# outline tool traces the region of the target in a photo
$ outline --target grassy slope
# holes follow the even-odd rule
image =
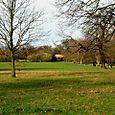
[[[34,70],[43,70],[42,72],[36,73],[36,76],[34,76],[34,72],[33,70],[33,75],[25,72],[24,74],[18,74],[18,76],[16,79],[12,79],[9,75],[10,74],[0,74],[0,113],[9,114],[7,113],[14,114],[14,115],[22,112],[25,115],[29,115],[34,113],[37,115],[38,113],[42,115],[43,114],[56,115],[60,114],[61,115],[88,115],[86,114],[95,115],[93,114],[100,115],[114,115],[115,111],[114,109],[115,107],[115,73],[114,69],[112,70],[104,70],[99,68],[95,68],[89,65],[84,66],[82,65],[77,65],[69,63],[21,63],[20,66],[23,69],[29,70],[30,68]],[[0,68],[4,68],[8,69],[8,65],[6,68],[7,63],[3,63],[0,63],[0,67]],[[45,70],[50,70],[50,73],[45,73]],[[68,69],[70,73],[67,73]],[[76,70],[77,72],[72,72]],[[58,70],[58,72],[56,71],[53,70]],[[60,72],[65,71],[66,69],[66,72]],[[1,66],[1,64],[3,64],[3,66]],[[80,73],[78,72],[81,71]],[[88,72],[83,72],[86,71]]]

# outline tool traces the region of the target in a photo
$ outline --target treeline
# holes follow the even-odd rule
[[[57,59],[56,59],[55,55],[58,54],[62,53],[61,52],[60,48],[57,52],[57,47],[55,48],[50,47],[52,46],[43,46],[39,47],[29,46],[24,46],[24,47],[17,51],[15,55],[15,60],[17,61],[24,62],[22,61],[28,62],[26,61],[33,62],[42,62],[57,61],[62,61],[62,58],[61,60]],[[6,48],[2,47],[4,48],[0,48],[0,62],[10,62],[11,60],[10,51]]]
[[[53,51],[52,53],[52,48],[48,46],[42,46],[37,48],[33,46],[26,46],[28,47],[24,47],[17,51],[15,55],[15,60],[18,61],[29,61],[33,62],[44,61],[51,61],[52,59],[52,55]],[[1,48],[0,51],[0,61],[2,62],[6,62],[11,61],[10,52],[9,53],[8,49],[4,48]]]
[[[85,39],[83,40],[79,39],[81,40],[70,39],[66,39],[66,40],[62,42],[61,46],[65,47],[66,51],[63,51],[63,52],[65,56],[65,60],[68,61],[72,61],[80,63],[88,64],[89,63],[95,63],[99,65],[101,62],[99,48],[95,46],[95,47],[94,49],[94,45],[92,45],[90,40],[88,39],[89,40]],[[105,44],[104,46],[103,44],[103,51],[105,63],[109,64],[113,64],[115,61],[115,38],[113,38],[110,42]],[[90,45],[90,49],[88,49],[89,47]],[[60,47],[59,45],[58,47]]]
[[[94,49],[87,51],[87,49],[84,49],[89,45],[90,41],[81,39],[80,40],[70,39],[65,39],[67,40],[63,40],[61,44],[58,45],[54,48],[53,48],[50,46],[40,46],[42,47],[27,46],[22,48],[18,51],[16,52],[15,56],[15,60],[18,61],[24,61],[37,62],[41,62],[58,61],[62,61],[78,63],[82,64],[82,63],[86,64],[93,63],[101,64],[99,52],[95,47],[95,51]],[[114,63],[115,61],[115,39],[114,39],[103,47],[106,47],[103,50],[105,56],[105,60],[107,64]],[[0,61],[2,62],[6,62],[11,60],[10,53],[7,48],[1,48],[0,51]],[[57,60],[55,56],[56,54],[60,54],[63,55],[63,59],[58,57],[58,59]],[[85,46],[84,48],[80,47],[80,43],[81,44],[84,46]]]

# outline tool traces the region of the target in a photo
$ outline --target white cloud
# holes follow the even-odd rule
[[[56,8],[52,5],[54,4],[56,0],[35,0],[35,6],[39,8],[40,9],[42,9],[49,13],[54,11],[55,9]]]
[[[44,10],[46,12],[45,15],[46,20],[47,20],[44,26],[44,27],[46,31],[51,30],[50,35],[49,37],[48,35],[48,39],[47,39],[40,44],[46,45],[47,44],[52,45],[52,41],[56,43],[56,44],[62,40],[62,38],[57,35],[59,30],[57,29],[59,29],[58,24],[58,22],[55,15],[56,15],[57,10],[55,6],[54,7],[54,3],[58,0],[33,0],[35,1],[34,5],[35,3],[35,8],[42,10]],[[80,36],[81,36],[81,34],[78,30],[77,34],[76,34],[72,36],[77,36],[75,35]]]

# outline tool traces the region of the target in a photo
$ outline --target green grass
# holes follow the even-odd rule
[[[67,70],[73,71],[77,71],[75,70],[80,71],[101,71],[100,68],[101,67],[96,67],[96,68],[90,65],[88,65],[82,64],[84,65],[70,63],[64,62],[17,62],[16,65],[16,69],[19,70],[19,69],[22,70],[44,70],[42,71],[47,70],[57,70],[61,71],[59,70],[66,71],[66,70],[69,71]],[[1,72],[3,70],[11,70],[11,63],[9,62],[0,62],[0,68]]]
[[[93,67],[90,65],[80,65],[69,63],[17,63],[20,65],[21,71],[17,71],[17,78],[14,79],[10,77],[10,73],[5,74],[7,69],[8,71],[10,68],[10,66],[5,66],[9,63],[0,63],[0,71],[3,73],[0,73],[0,114],[6,115],[10,114],[11,115],[20,115],[18,114],[27,115],[114,115],[115,113],[115,73],[114,69],[107,69],[105,70],[98,67]]]

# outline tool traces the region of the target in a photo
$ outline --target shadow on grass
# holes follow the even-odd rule
[[[17,70],[62,70],[64,68],[53,68],[55,67],[51,68],[47,67],[49,68],[17,68]]]
[[[52,68],[47,67],[49,68],[39,68],[41,67],[37,68],[39,67],[34,68],[36,67],[32,68],[31,67],[29,68],[24,67],[26,68],[21,67],[23,68],[17,68],[15,69],[20,71],[23,70],[63,70],[63,68],[55,68],[54,67]],[[0,68],[0,71],[10,71],[12,69],[10,68]]]
[[[23,109],[25,108],[21,107],[16,107],[14,110],[14,112],[10,112],[4,111],[1,113],[0,114],[1,115],[11,115],[9,114],[14,115],[27,115],[25,114],[30,115],[39,115],[37,114],[41,115],[52,114],[52,113],[56,115],[58,114],[62,114],[63,112],[64,111],[58,108],[53,109],[55,108],[45,108],[37,107],[31,110],[31,112],[29,112]]]
[[[106,81],[94,81],[96,82],[83,80],[76,78],[66,78],[64,79],[58,79],[54,80],[50,79],[52,80],[48,79],[34,80],[18,81],[11,83],[0,83],[0,89],[3,90],[8,90],[6,89],[10,90],[14,90],[27,89],[42,88],[47,88],[45,89],[50,88],[52,88],[59,87],[61,88],[64,87],[72,85],[70,86],[76,86],[76,89],[78,86],[78,88],[82,87],[86,87],[95,86],[93,87],[98,86],[98,87],[103,86],[107,86],[105,85],[115,86],[115,83],[114,82]]]

